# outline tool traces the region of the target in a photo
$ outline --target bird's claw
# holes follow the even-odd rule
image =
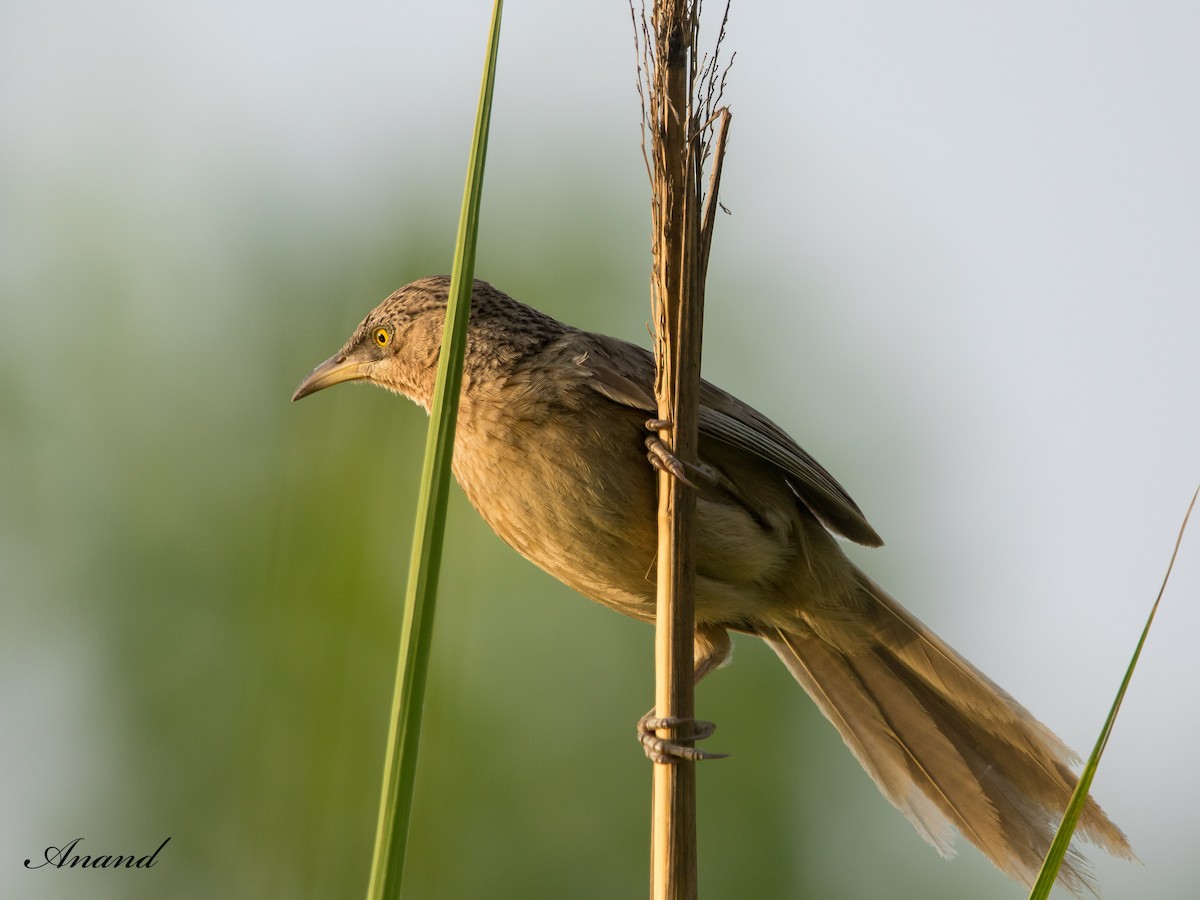
[[[698,488],[697,482],[716,487],[731,489],[731,484],[721,472],[704,463],[686,463],[670,452],[662,441],[652,434],[644,440],[648,451],[647,457],[654,467],[668,473],[694,489]],[[665,420],[648,420],[647,427],[662,423]]]
[[[688,477],[689,469],[697,468],[689,466],[671,452],[657,434],[671,428],[671,423],[668,419],[652,418],[645,422],[645,428],[653,433],[644,440],[648,451],[647,458],[654,467],[669,474],[690,487],[696,488],[696,484]]]
[[[647,458],[654,467],[671,475],[690,487],[694,488],[697,486],[687,477],[687,470],[684,463],[667,449],[666,445],[654,434],[645,438],[645,445],[648,451]]]
[[[726,758],[729,754],[708,752],[679,742],[702,740],[712,735],[716,727],[713,722],[681,717],[656,717],[652,710],[638,721],[637,735],[646,755],[653,763],[670,764],[682,760],[698,761],[708,759]],[[689,727],[692,733],[677,734],[678,740],[658,737],[658,729],[677,729]]]

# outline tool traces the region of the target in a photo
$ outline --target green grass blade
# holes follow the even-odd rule
[[[368,896],[369,900],[395,900],[400,896],[416,768],[422,710],[449,485],[453,443],[465,349],[483,178],[503,0],[495,0],[472,150],[468,169],[451,279],[450,295],[432,406],[406,596],[400,652],[385,765],[384,780]]]
[[[1177,557],[1184,533],[1200,492],[1198,488],[1189,505],[1181,526],[1163,581],[1103,728],[1079,779],[1078,783],[1030,895],[1030,900],[1046,900],[1052,888],[1089,794],[1091,785],[1102,754],[1110,737],[1116,718],[1154,619]]]

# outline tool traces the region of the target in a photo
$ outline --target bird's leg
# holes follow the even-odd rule
[[[729,754],[704,751],[682,743],[705,739],[713,734],[716,727],[714,723],[689,717],[657,717],[655,709],[650,709],[638,722],[637,735],[645,753],[652,762],[668,764],[681,760],[699,760],[725,758]],[[696,683],[728,658],[731,648],[730,638],[724,628],[700,626],[696,630],[694,649],[695,666],[693,679]],[[661,728],[677,732],[671,738],[660,737],[657,733]]]

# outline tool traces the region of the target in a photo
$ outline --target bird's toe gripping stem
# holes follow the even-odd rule
[[[644,426],[652,432],[644,441],[647,451],[647,458],[654,467],[671,475],[690,487],[697,488],[697,481],[709,484],[715,484],[719,482],[717,475],[707,465],[686,463],[670,451],[657,433],[670,428],[672,424],[667,420],[654,418],[647,421]]]
[[[637,735],[647,757],[654,763],[670,764],[682,760],[699,760],[725,758],[728,754],[707,752],[681,742],[701,740],[712,735],[716,727],[714,723],[691,718],[675,717],[657,717],[652,709],[638,721]],[[671,738],[659,737],[657,733],[660,729],[672,730],[677,733]]]

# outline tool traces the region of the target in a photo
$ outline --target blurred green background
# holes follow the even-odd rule
[[[0,894],[15,898],[361,897],[370,858],[425,415],[383,391],[343,387],[291,407],[290,391],[395,286],[449,268],[488,15],[487,3],[86,2],[0,5],[0,763]],[[709,290],[705,373],[773,416],[846,484],[890,545],[857,557],[903,601],[1085,753],[1120,679],[1200,468],[1196,415],[1200,202],[1193,4],[875,4],[735,4],[729,39],[734,120]],[[648,875],[649,771],[632,728],[652,699],[652,631],[575,596],[500,544],[455,492],[430,680],[408,892],[412,898],[644,896]],[[629,11],[623,3],[561,4],[540,0],[506,10],[477,274],[571,323],[647,343],[648,197],[640,149]],[[701,883],[705,897],[1013,898],[1025,895],[968,848],[947,864],[886,803],[768,650],[743,639],[731,666],[702,685],[698,710],[721,726],[711,745],[733,759],[700,767]],[[1095,788],[1107,810],[1127,830],[1144,866],[1096,861],[1107,897],[1191,897],[1197,791],[1188,781],[1197,740],[1198,541],[1193,535]],[[79,836],[83,852],[147,852],[172,838],[150,871],[25,871],[22,861]]]

